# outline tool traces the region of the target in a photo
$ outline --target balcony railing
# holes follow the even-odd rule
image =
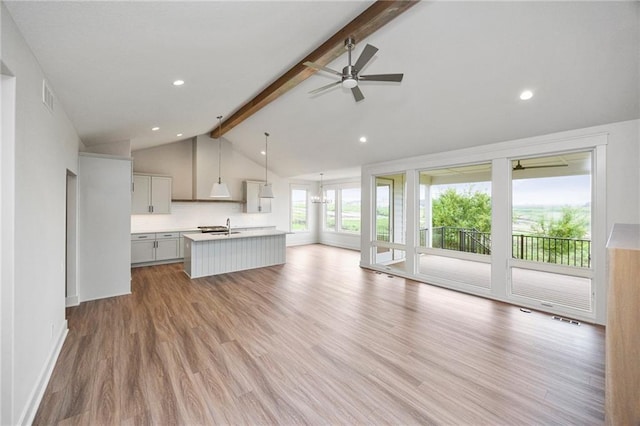
[[[578,267],[589,268],[591,259],[591,240],[515,234],[512,238],[512,254],[513,258],[539,262],[559,264]],[[431,247],[480,254],[491,254],[491,233],[481,232],[475,229],[452,227],[437,227],[432,229]],[[420,229],[420,246],[425,247],[428,237],[428,229]]]
[[[561,238],[542,236],[520,235],[512,235],[512,252],[514,258],[549,263],[559,264],[586,268],[590,268],[591,253],[591,241],[584,239]]]
[[[491,254],[491,234],[472,229],[453,227],[438,227],[433,228],[432,247],[480,254]],[[421,234],[421,244],[426,241],[426,232]]]

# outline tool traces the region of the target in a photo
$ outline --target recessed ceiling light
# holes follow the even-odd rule
[[[155,131],[156,131],[160,129],[159,127],[154,127],[150,130]]]
[[[520,95],[520,99],[523,100],[528,100],[532,98],[533,96],[533,92],[530,90],[524,90]]]
[[[260,152],[262,156],[263,155],[266,155],[266,153],[264,150]]]
[[[180,137],[184,135],[181,133],[179,133],[175,136]]]
[[[367,138],[364,136],[363,136],[359,138],[359,140],[361,143],[365,143],[367,142]]]
[[[182,80],[175,80],[173,83],[174,86],[180,86],[184,84],[185,82]]]

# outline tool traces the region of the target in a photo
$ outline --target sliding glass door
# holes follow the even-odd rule
[[[375,240],[374,244],[375,250],[375,264],[382,266],[386,269],[393,269],[401,271],[406,271],[405,229],[406,225],[405,206],[405,174],[400,174],[393,175],[379,176],[375,178]]]
[[[426,170],[419,173],[419,203],[417,247],[418,273],[428,280],[435,280],[455,286],[470,286],[489,289],[491,285],[491,163]]]
[[[570,311],[593,312],[593,292],[592,285],[593,271],[591,263],[592,183],[592,152],[579,152],[512,160],[512,192],[511,257],[509,264],[511,297],[517,300],[528,300],[546,307]]]

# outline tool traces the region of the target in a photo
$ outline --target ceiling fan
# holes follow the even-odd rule
[[[403,74],[388,74],[366,75],[358,75],[363,68],[372,58],[379,49],[369,44],[367,44],[354,65],[352,65],[352,50],[355,46],[355,41],[351,36],[345,40],[344,44],[348,52],[348,65],[340,72],[313,62],[304,62],[305,66],[330,73],[339,76],[342,80],[323,86],[308,93],[315,94],[341,84],[345,88],[350,89],[356,102],[362,101],[364,97],[358,85],[359,80],[360,81],[402,82]]]
[[[532,169],[545,168],[562,167],[566,167],[569,165],[567,164],[551,164],[547,165],[529,166],[522,166],[520,162],[522,160],[517,160],[517,164],[512,168],[513,171],[520,170]]]

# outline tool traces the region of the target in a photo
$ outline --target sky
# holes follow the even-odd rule
[[[540,205],[557,206],[581,206],[591,202],[591,196],[590,175],[569,176],[527,179],[517,179],[512,182],[513,190],[512,202],[514,206]],[[448,188],[454,188],[459,192],[465,192],[470,184],[459,184],[439,185],[432,187],[432,195],[435,199]],[[476,182],[472,184],[473,191],[478,192],[491,193],[489,182]]]

